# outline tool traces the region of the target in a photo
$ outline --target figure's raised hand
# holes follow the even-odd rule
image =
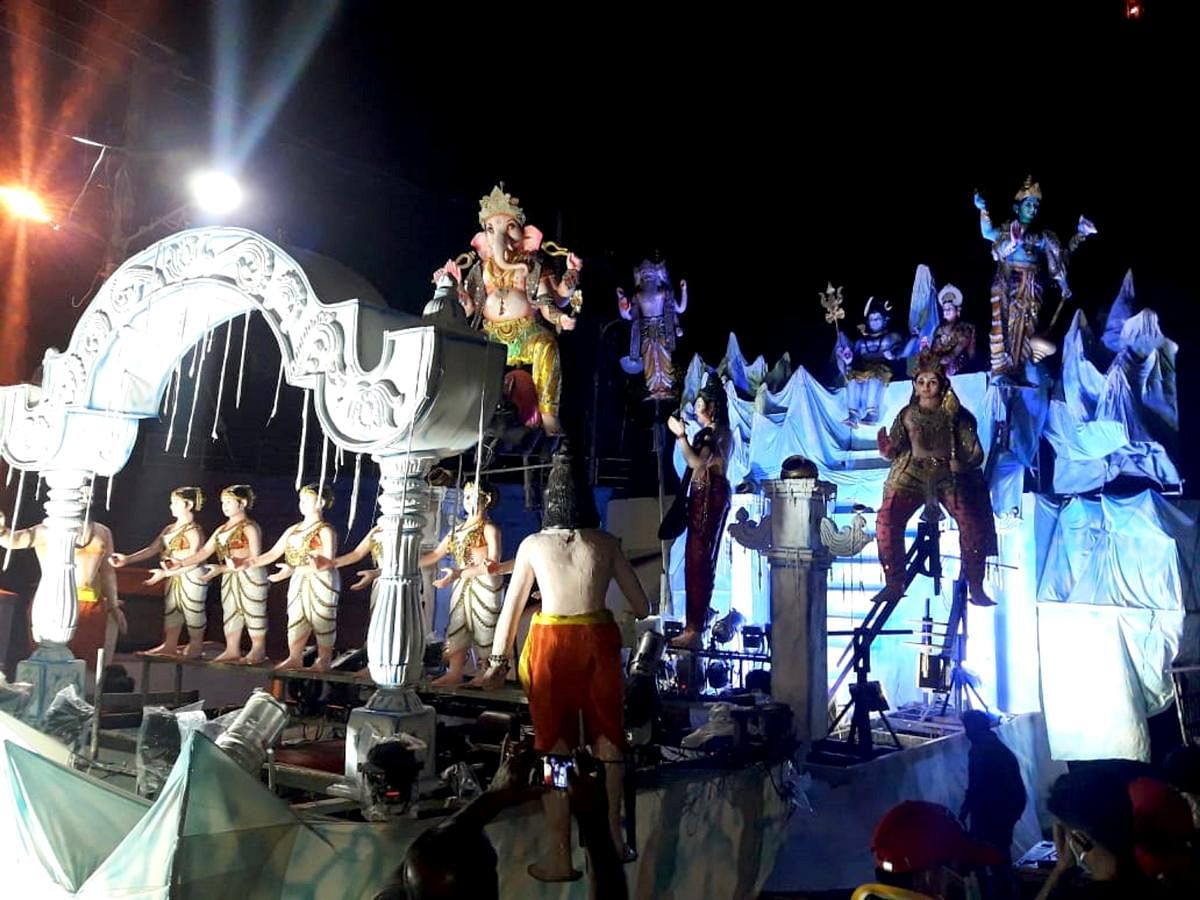
[[[560,317],[558,324],[563,331],[572,331],[576,328],[577,321],[575,317],[567,315],[564,315]]]
[[[277,563],[276,566],[278,570],[275,574],[268,575],[267,580],[272,583],[278,583],[288,579],[293,573],[293,567],[286,563]]]
[[[683,296],[687,294],[688,286],[686,279],[681,279],[679,283],[680,292]]]
[[[460,576],[460,570],[456,567],[448,567],[442,569],[443,575],[432,583],[437,588],[445,588],[450,586],[456,582]]]
[[[673,415],[668,417],[667,422],[667,426],[671,433],[677,437],[685,436],[686,432],[686,429],[684,425],[676,416]]]
[[[443,277],[448,276],[456,282],[461,284],[462,280],[461,270],[454,260],[447,260],[443,267],[434,272],[433,279],[435,283],[441,280]]]
[[[171,575],[162,568],[155,568],[150,570],[151,574],[149,578],[145,579],[144,584],[149,585],[155,585],[160,583],[167,579]]]
[[[582,268],[582,259],[573,253],[568,253],[567,258],[567,269],[579,272]]]
[[[366,590],[378,577],[381,570],[375,569],[356,572],[358,579],[350,586],[350,590],[355,591]]]
[[[891,442],[886,428],[880,427],[876,436],[877,444],[880,454],[887,458],[890,458],[891,450]]]
[[[1077,230],[1080,235],[1088,236],[1097,234],[1098,230],[1096,226],[1088,219],[1081,215],[1078,223]]]
[[[973,200],[975,207],[980,211],[986,211],[986,202],[978,190],[974,192]]]

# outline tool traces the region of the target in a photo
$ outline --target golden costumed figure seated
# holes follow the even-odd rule
[[[934,511],[943,504],[958,525],[962,572],[968,587],[968,599],[976,605],[995,605],[983,588],[986,558],[997,554],[997,539],[989,492],[982,470],[985,455],[979,440],[974,416],[960,405],[947,376],[932,356],[920,356],[913,381],[913,397],[888,429],[880,428],[877,437],[880,454],[892,461],[876,523],[878,550],[886,581],[884,599],[900,598],[906,584],[904,537],[908,521],[917,510],[927,505]]]
[[[508,366],[531,366],[543,430],[548,434],[560,434],[559,412],[561,388],[561,370],[558,344],[554,333],[538,322],[538,314],[559,332],[575,328],[575,317],[566,311],[578,312],[583,298],[577,289],[582,263],[576,255],[543,240],[542,231],[527,223],[517,198],[497,187],[480,201],[479,224],[484,228],[470,242],[476,252],[448,262],[433,275],[435,283],[447,275],[458,284],[457,297],[472,325],[480,325],[490,338],[506,346]],[[566,270],[560,280],[547,262],[548,255],[566,256]]]

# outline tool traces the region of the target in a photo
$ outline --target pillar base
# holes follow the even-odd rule
[[[379,740],[403,732],[410,734],[426,743],[427,748],[419,776],[422,782],[436,778],[435,736],[436,732],[436,716],[434,708],[424,705],[412,688],[380,688],[364,706],[354,709],[349,716],[345,745],[345,777],[356,782],[360,781],[359,766],[365,761],[370,750]]]
[[[37,725],[58,692],[68,685],[75,684],[81,698],[85,696],[86,676],[85,660],[75,659],[72,652],[66,645],[44,642],[32,653],[29,659],[19,662],[16,671],[16,681],[33,684],[33,691],[23,717],[30,724]]]

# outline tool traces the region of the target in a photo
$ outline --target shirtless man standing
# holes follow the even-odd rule
[[[615,578],[637,619],[649,615],[648,600],[616,537],[594,527],[582,514],[568,456],[557,455],[547,481],[542,530],[521,542],[515,558],[513,573],[496,628],[489,668],[480,680],[485,690],[501,686],[508,669],[518,623],[535,579],[543,599],[522,652],[519,673],[528,695],[535,734],[534,745],[537,752],[565,756],[580,745],[589,745],[594,756],[604,762],[610,826],[616,848],[624,847],[621,831],[624,731],[623,723],[624,681],[621,665],[621,635],[604,601],[610,581]],[[551,790],[543,794],[543,806],[551,832],[551,848],[544,860],[529,867],[530,875],[542,881],[571,881],[581,876],[571,865],[569,808],[565,791]],[[586,733],[577,731],[581,713]]]
[[[119,633],[128,630],[122,604],[118,595],[116,573],[108,558],[114,549],[112,533],[107,526],[91,521],[84,524],[76,540],[74,556],[78,606],[75,633],[69,647],[90,669],[95,667],[95,651],[102,645],[105,650],[106,664],[111,664]],[[33,549],[44,572],[47,558],[46,531],[43,523],[15,531],[8,529],[4,515],[0,513],[0,549]]]

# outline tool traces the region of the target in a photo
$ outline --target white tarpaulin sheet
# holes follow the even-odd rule
[[[1060,508],[1045,499],[1039,499],[1039,543],[1047,540],[1038,586],[1038,649],[1044,707],[1052,755],[1059,760],[1107,758],[1149,759],[1149,737],[1146,718],[1169,707],[1174,692],[1166,669],[1178,652],[1185,607],[1195,606],[1196,522],[1154,492],[1146,491],[1132,497],[1073,498]]]

